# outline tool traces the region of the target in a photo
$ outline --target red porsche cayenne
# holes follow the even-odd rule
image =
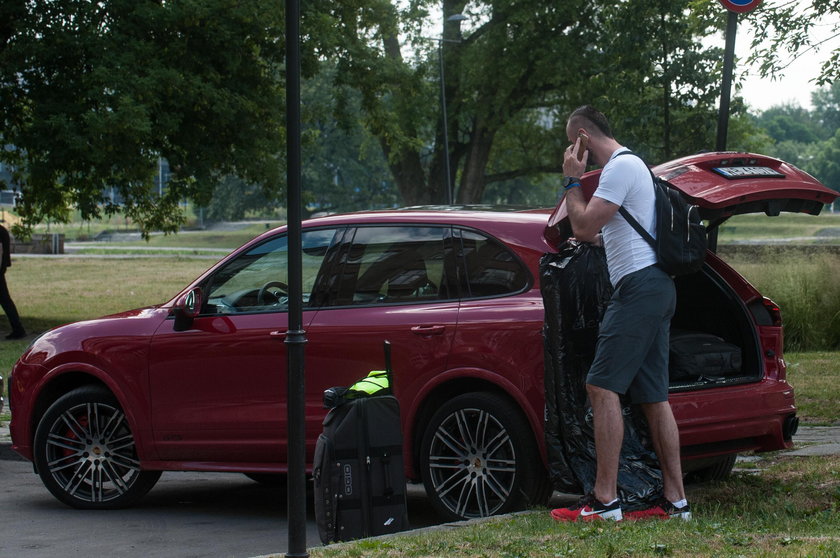
[[[542,255],[556,250],[564,226],[546,228],[549,210],[494,212],[445,208],[438,210],[401,210],[329,216],[304,222],[302,239],[306,354],[306,426],[310,461],[323,416],[322,393],[331,386],[349,385],[383,364],[382,343],[386,338],[392,344],[396,394],[401,404],[407,478],[423,482],[432,503],[445,518],[467,518],[504,512],[547,497],[550,490],[544,460],[543,310],[537,266]],[[16,363],[10,381],[13,449],[33,462],[46,487],[61,501],[77,508],[111,508],[129,505],[145,494],[165,470],[242,472],[256,479],[286,471],[286,417],[287,239],[285,226],[265,233],[228,255],[165,304],[58,327],[38,337]],[[677,278],[678,306],[672,327],[715,335],[740,348],[741,362],[736,373],[672,381],[670,401],[678,421],[685,468],[717,477],[728,473],[738,452],[788,448],[797,423],[793,388],[786,382],[780,310],[716,255],[710,252],[702,272]],[[837,195],[810,176],[779,160],[746,153],[710,153],[681,159],[653,168],[702,208],[711,230],[736,213],[763,212],[770,216],[789,211],[816,214]],[[584,189],[591,196],[597,173],[584,176]]]

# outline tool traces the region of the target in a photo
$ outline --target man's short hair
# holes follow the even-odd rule
[[[569,117],[568,122],[570,122],[574,119],[584,119],[592,124],[605,136],[612,139],[614,137],[608,120],[605,115],[590,105],[584,105],[574,110]]]

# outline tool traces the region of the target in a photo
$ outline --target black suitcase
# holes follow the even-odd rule
[[[702,377],[709,378],[734,376],[741,372],[742,359],[741,348],[716,336],[708,333],[684,331],[675,331],[671,333],[669,358],[669,376],[672,381],[692,381]]]
[[[324,544],[392,533],[408,529],[405,476],[403,463],[399,403],[393,395],[360,396],[335,400],[335,393],[324,395],[333,407],[324,419],[324,430],[317,440],[313,465],[315,517],[321,540]]]

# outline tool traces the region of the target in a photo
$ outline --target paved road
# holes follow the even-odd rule
[[[284,554],[288,548],[285,491],[281,488],[260,485],[238,474],[192,473],[165,473],[157,485],[138,505],[125,510],[85,511],[70,509],[56,501],[44,487],[28,462],[9,459],[10,453],[3,453],[0,460],[0,558],[41,558],[57,556],[112,556],[126,558],[250,557],[275,553]],[[412,488],[409,498],[410,521],[414,527],[434,525],[437,521],[422,492]],[[321,545],[308,502],[307,547]]]

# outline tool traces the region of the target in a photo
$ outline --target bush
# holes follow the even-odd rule
[[[782,249],[766,247],[750,256],[741,255],[728,261],[764,295],[776,302],[781,309],[785,328],[785,351],[840,350],[840,256],[830,250],[822,251],[816,250],[803,253],[793,248]]]

